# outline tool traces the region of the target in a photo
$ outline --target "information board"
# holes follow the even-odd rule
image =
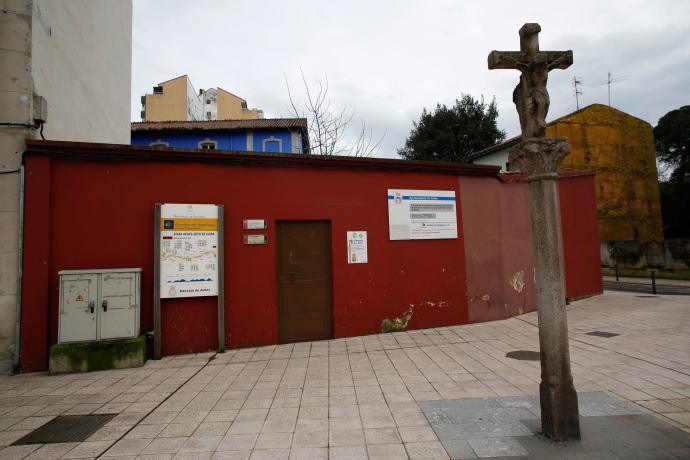
[[[389,240],[442,239],[452,239],[457,238],[456,200],[455,191],[419,190],[388,189]]]
[[[162,204],[160,222],[160,298],[209,296],[218,296],[218,206],[206,204]]]
[[[348,257],[348,264],[355,264],[368,263],[367,236],[367,231],[347,231]]]

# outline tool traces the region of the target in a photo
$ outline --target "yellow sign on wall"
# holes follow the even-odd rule
[[[160,231],[218,231],[218,220],[209,218],[161,218],[160,223]]]

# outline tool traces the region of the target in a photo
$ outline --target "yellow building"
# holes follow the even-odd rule
[[[635,240],[643,242],[663,240],[659,190],[652,126],[647,122],[605,105],[594,104],[548,123],[547,137],[568,137],[573,151],[561,163],[561,170],[591,170],[595,172],[596,192],[599,223],[599,233],[601,241],[616,241]],[[475,164],[494,164],[510,170],[507,159],[509,148],[521,141],[519,136],[476,153],[471,157]]]
[[[143,121],[151,122],[164,121],[236,120],[263,119],[263,111],[256,109],[247,109],[247,101],[221,88],[211,88],[207,90],[201,90],[197,93],[187,75],[184,75],[161,83],[153,88],[153,93],[141,97],[142,106],[141,117]]]

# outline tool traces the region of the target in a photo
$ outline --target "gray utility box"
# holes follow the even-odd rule
[[[58,343],[65,343],[137,337],[140,331],[140,288],[141,268],[136,268],[122,269],[65,270],[59,272],[60,281],[59,320]]]

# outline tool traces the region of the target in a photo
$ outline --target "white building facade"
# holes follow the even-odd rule
[[[21,277],[22,193],[22,158],[26,139],[41,139],[129,144],[130,140],[130,110],[132,43],[132,0],[15,0],[3,3],[0,13],[0,64],[4,78],[0,78],[0,373],[11,372],[18,359],[18,324],[21,307],[20,281]]]

